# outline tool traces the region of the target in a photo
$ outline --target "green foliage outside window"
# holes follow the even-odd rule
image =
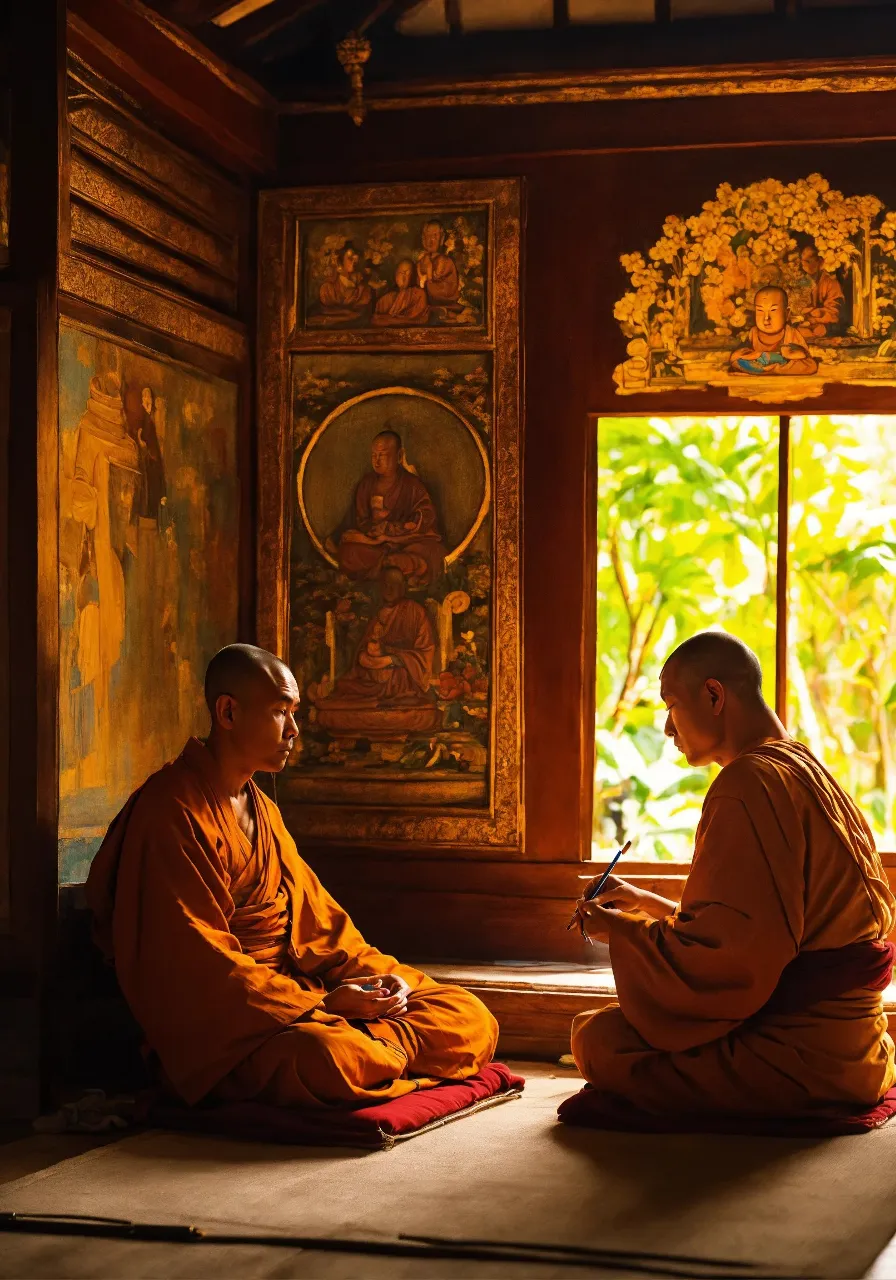
[[[779,427],[773,417],[663,418],[601,418],[598,428],[598,619],[595,792],[592,853],[601,857],[622,838],[634,838],[633,857],[674,861],[689,857],[702,802],[714,771],[691,769],[663,734],[665,713],[658,693],[663,660],[678,643],[701,629],[722,628],[744,640],[761,657],[767,701],[774,703]],[[788,728],[811,748],[861,806],[882,849],[896,849],[896,418],[858,415],[793,419],[788,551]]]

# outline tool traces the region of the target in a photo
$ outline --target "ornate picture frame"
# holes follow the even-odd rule
[[[519,485],[519,183],[514,179],[269,192],[260,197],[260,256],[258,642],[292,662],[302,693],[300,748],[278,780],[278,795],[296,837],[373,847],[521,851],[523,839]],[[369,228],[379,229],[362,244],[370,266],[370,243],[411,267],[408,245],[420,232],[419,260],[427,263],[393,308],[426,317],[426,323],[372,323],[384,293],[355,250],[343,254],[339,280],[330,259]],[[444,284],[443,297],[425,292],[433,274]],[[332,310],[321,324],[320,291]],[[312,253],[318,275],[307,279]]]

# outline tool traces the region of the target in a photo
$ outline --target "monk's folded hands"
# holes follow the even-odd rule
[[[401,1016],[407,1009],[407,990],[394,991],[385,986],[382,978],[369,978],[359,977],[340,984],[327,994],[321,1003],[326,1012],[339,1015],[349,1021],[374,1021],[385,1018]]]

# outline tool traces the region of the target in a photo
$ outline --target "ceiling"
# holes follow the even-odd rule
[[[365,35],[373,47],[364,78],[367,92],[415,84],[457,82],[546,72],[764,62],[813,57],[871,56],[896,47],[896,0],[674,0],[147,0],[164,18],[190,31],[229,63],[245,71],[283,101],[331,101],[346,96],[347,82],[335,46],[351,32]]]

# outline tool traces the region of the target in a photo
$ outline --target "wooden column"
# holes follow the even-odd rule
[[[9,914],[0,941],[0,1116],[33,1115],[39,1106],[39,1055],[42,993],[54,943],[56,892],[57,727],[58,669],[57,493],[57,263],[61,227],[60,192],[68,186],[63,164],[65,120],[63,102],[65,11],[61,0],[29,0],[28,4],[11,6],[10,21],[10,248],[8,269],[0,274],[0,304],[10,321],[9,440],[6,462],[9,478],[7,511],[9,643],[8,648],[10,744],[8,770],[8,834],[9,857]]]

